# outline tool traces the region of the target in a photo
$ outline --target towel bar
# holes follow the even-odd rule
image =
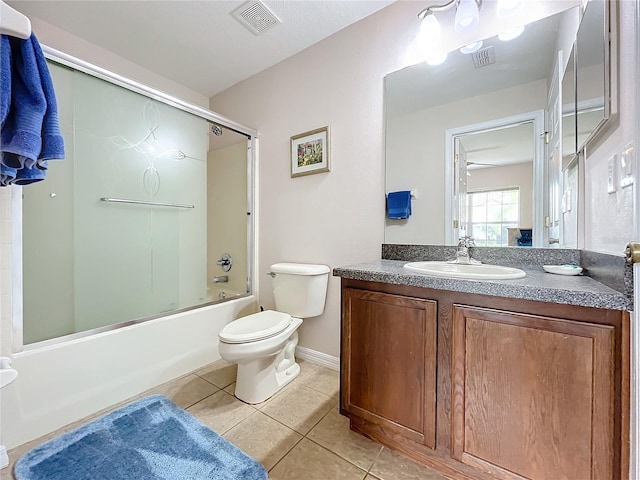
[[[184,208],[191,209],[196,207],[194,205],[180,204],[172,203],[152,202],[148,201],[134,200],[114,198],[103,197],[99,199],[104,202],[121,203],[135,204],[155,206],[159,206],[180,208]]]

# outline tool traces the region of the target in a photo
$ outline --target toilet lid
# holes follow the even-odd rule
[[[242,343],[260,340],[276,335],[286,329],[292,321],[291,316],[285,313],[269,310],[250,315],[231,322],[224,327],[219,334],[220,340],[226,343]]]

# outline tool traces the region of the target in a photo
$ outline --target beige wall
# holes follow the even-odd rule
[[[220,291],[242,293],[246,292],[247,279],[247,140],[209,152],[207,169],[208,207],[207,236],[207,284],[209,293],[215,299]],[[224,253],[230,254],[233,260],[232,268],[228,273],[215,263]],[[212,284],[214,276],[229,276],[229,283]]]
[[[272,263],[285,261],[327,264],[332,267],[379,258],[384,228],[383,76],[401,67],[403,49],[415,36],[417,24],[415,16],[420,4],[416,2],[399,2],[339,32],[302,52],[212,98],[211,109],[235,120],[258,127],[260,140],[259,249],[259,303],[274,309],[270,280],[265,274]],[[330,127],[330,148],[331,172],[294,178],[290,176],[290,136],[325,126]],[[333,356],[339,356],[340,304],[339,278],[330,277],[325,312],[322,316],[306,320],[300,329],[300,345]]]

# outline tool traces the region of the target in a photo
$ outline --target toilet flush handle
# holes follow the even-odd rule
[[[276,273],[272,272],[267,272],[267,275],[273,278],[276,276]]]

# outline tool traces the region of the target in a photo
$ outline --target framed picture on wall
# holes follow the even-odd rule
[[[295,177],[325,172],[330,172],[329,153],[329,128],[326,126],[321,128],[307,132],[291,137],[291,177]]]

